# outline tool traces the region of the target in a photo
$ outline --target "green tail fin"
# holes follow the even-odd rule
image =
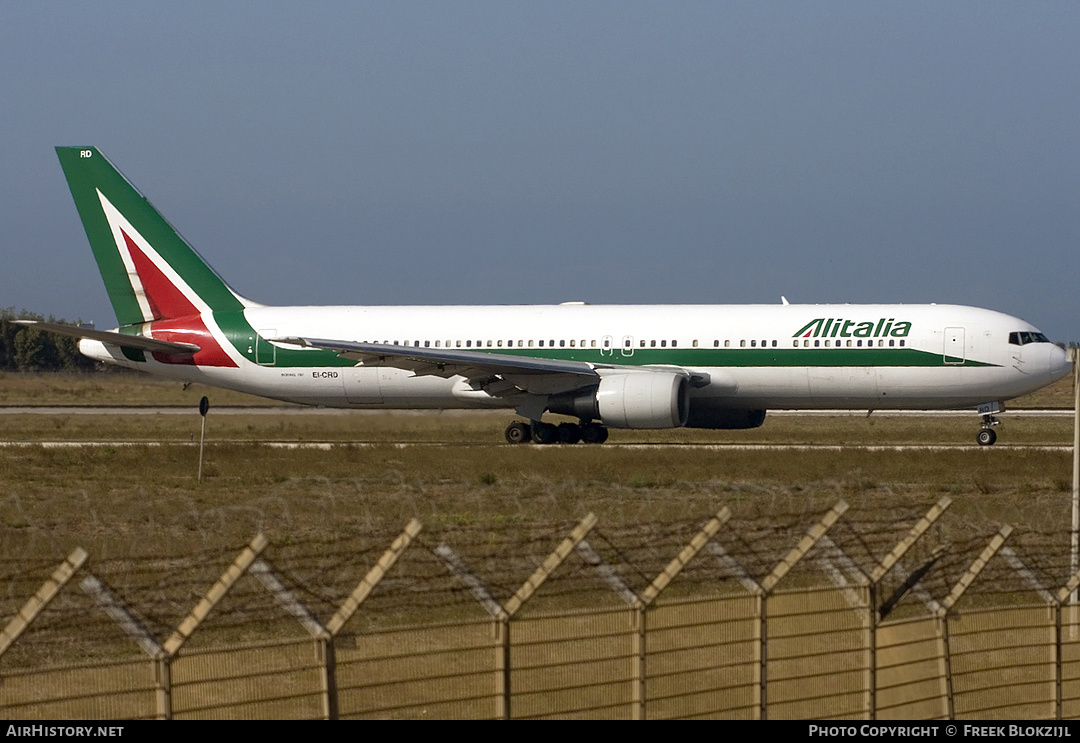
[[[134,186],[95,147],[56,147],[57,153],[119,323],[123,326],[187,315],[193,312],[238,310],[253,304],[242,298],[229,287]]]

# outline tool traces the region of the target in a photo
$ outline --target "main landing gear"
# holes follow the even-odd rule
[[[508,444],[519,444],[533,442],[539,444],[574,444],[580,442],[591,444],[600,444],[608,439],[608,428],[593,422],[583,422],[579,424],[565,422],[557,425],[535,421],[528,423],[515,421],[506,428],[505,435]]]

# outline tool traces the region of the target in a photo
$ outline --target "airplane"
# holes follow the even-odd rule
[[[1066,352],[1029,323],[996,311],[956,305],[850,304],[703,305],[607,306],[575,302],[537,306],[266,306],[247,299],[231,288],[96,147],[55,148],[118,320],[118,327],[110,331],[28,321],[40,329],[79,337],[79,351],[93,359],[170,377],[296,403],[356,409],[512,409],[519,417],[504,430],[508,443],[604,443],[610,429],[747,429],[762,426],[768,409],[972,409],[983,419],[975,440],[991,446],[1004,402],[1051,384],[1070,372]],[[546,423],[544,414],[568,415],[579,422]]]

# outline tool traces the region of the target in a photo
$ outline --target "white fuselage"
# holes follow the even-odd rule
[[[211,317],[206,323],[236,366],[214,367],[163,363],[149,355],[137,364],[96,341],[81,341],[84,354],[161,374],[278,399],[325,406],[376,408],[426,408],[515,407],[513,402],[470,387],[461,377],[445,378],[381,366],[323,365],[326,351],[299,348],[267,339],[315,337],[435,349],[443,348],[583,361],[620,372],[634,366],[677,367],[697,376],[690,400],[722,408],[752,409],[939,409],[969,407],[1024,395],[1063,377],[1070,369],[1063,349],[1048,342],[1010,343],[1020,333],[1038,333],[1028,322],[994,311],[954,305],[713,305],[611,306],[570,304],[549,306],[251,307],[242,312],[253,333],[249,343],[226,334]],[[566,383],[552,377],[549,393],[563,392]]]

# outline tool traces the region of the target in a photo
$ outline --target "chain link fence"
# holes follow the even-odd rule
[[[1080,575],[1069,575],[1066,534],[1015,533],[1009,525],[950,524],[946,497],[925,512],[853,511],[842,500],[825,513],[796,513],[736,519],[725,507],[706,520],[604,527],[594,515],[569,524],[426,528],[414,519],[400,533],[275,545],[259,534],[246,546],[179,556],[99,558],[77,548],[60,563],[0,561],[2,625],[0,632],[0,716],[11,719],[232,718],[673,718],[804,719],[1067,718],[1080,715],[1080,608],[1070,602]]]

